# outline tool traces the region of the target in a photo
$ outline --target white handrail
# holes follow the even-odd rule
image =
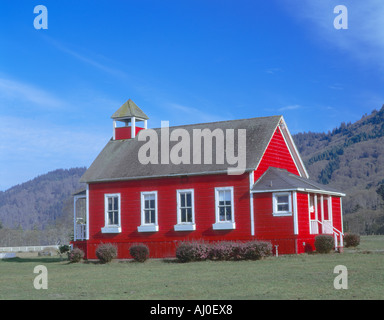
[[[344,233],[340,231],[332,225],[328,225],[327,227],[331,226],[332,227],[335,239],[335,249],[336,251],[338,246],[337,243],[337,236],[341,237],[340,238],[340,247],[343,247],[343,239]],[[319,220],[316,221],[320,223],[320,224],[324,226],[324,223]]]

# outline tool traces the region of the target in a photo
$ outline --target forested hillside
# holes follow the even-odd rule
[[[375,110],[369,115],[365,115],[358,121],[354,123],[343,123],[337,128],[327,133],[299,133],[294,136],[294,140],[305,163],[311,178],[321,183],[330,185],[348,194],[343,202],[345,229],[354,232],[365,234],[379,233],[384,235],[384,210],[383,206],[384,188],[384,105],[379,111]]]
[[[59,169],[37,177],[29,181],[13,187],[3,192],[0,192],[0,246],[53,244],[48,242],[66,238],[69,240],[68,233],[73,231],[73,200],[71,196],[73,192],[82,187],[78,181],[87,168],[73,168],[67,170],[63,169]]]

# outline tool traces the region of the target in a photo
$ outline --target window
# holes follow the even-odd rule
[[[274,193],[273,196],[273,215],[278,216],[292,215],[292,206],[291,193]]]
[[[120,215],[121,209],[120,210],[121,205],[120,200],[120,194],[105,194],[104,196],[105,212],[105,226],[101,229],[102,233],[120,233],[121,231],[121,219]]]
[[[212,225],[214,230],[235,229],[234,212],[234,202],[233,187],[225,187],[223,188],[215,188],[215,195],[216,217],[216,223]]]
[[[194,189],[187,189],[185,190],[177,190],[177,225],[173,226],[175,231],[192,231],[196,229],[195,225],[194,214]]]
[[[139,232],[153,232],[158,231],[157,214],[157,191],[151,192],[141,192],[141,226],[137,227]]]

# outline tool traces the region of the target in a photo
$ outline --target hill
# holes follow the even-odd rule
[[[73,218],[72,207],[73,207],[71,195],[73,192],[81,187],[79,180],[87,168],[74,168],[70,169],[59,169],[37,177],[29,181],[13,187],[3,192],[0,192],[0,228],[28,230],[42,230],[50,228],[59,222],[67,226],[69,221]]]
[[[369,115],[365,115],[358,121],[352,124],[341,123],[339,127],[327,133],[299,133],[293,137],[311,178],[321,183],[330,185],[348,194],[343,201],[345,229],[362,234],[384,233],[384,218],[383,199],[380,190],[384,190],[384,105],[379,111],[375,110]]]

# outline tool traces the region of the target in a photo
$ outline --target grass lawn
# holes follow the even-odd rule
[[[94,263],[84,263],[70,264],[66,261],[61,261],[59,257],[19,257],[0,261],[0,299],[129,299],[133,300],[166,299],[174,300],[267,299],[384,299],[384,236],[362,237],[359,249],[346,249],[343,254],[334,253],[330,254],[295,255],[272,257],[260,261],[218,262],[207,261],[182,264],[173,261],[151,260],[144,263],[128,262],[115,262],[105,265]],[[33,280],[37,275],[33,271],[36,265],[45,265],[48,270],[48,289],[35,290]],[[336,265],[344,265],[348,271],[348,289],[335,290],[333,283],[337,274],[333,273]]]

